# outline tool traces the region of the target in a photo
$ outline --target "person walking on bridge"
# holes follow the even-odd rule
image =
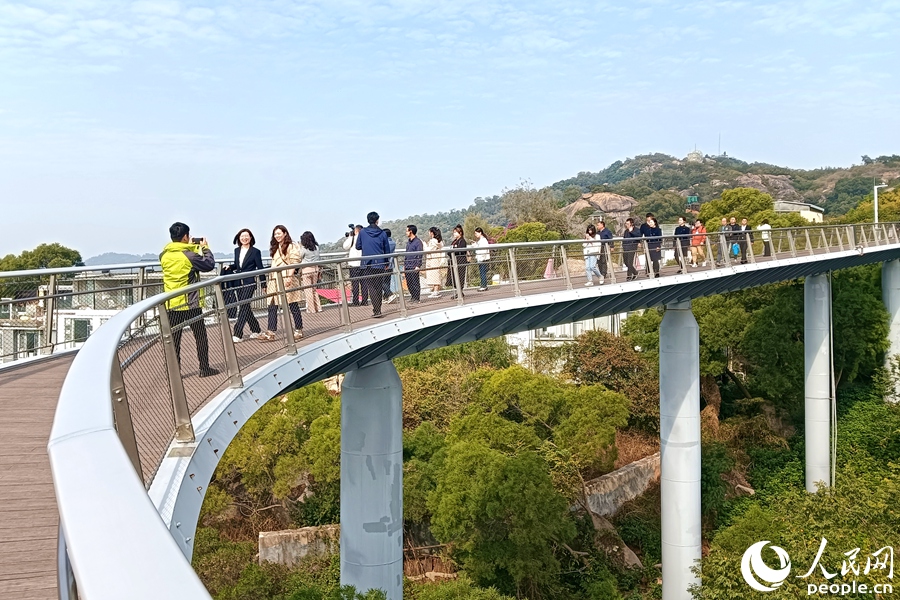
[[[200,272],[209,272],[215,270],[215,259],[210,249],[206,238],[190,238],[190,228],[185,223],[175,222],[169,228],[171,242],[167,244],[160,255],[160,262],[163,275],[164,292],[169,292],[200,282]],[[219,371],[209,365],[209,355],[208,338],[203,316],[203,290],[195,290],[172,298],[166,301],[166,312],[171,327],[176,356],[180,364],[181,339],[185,323],[189,326],[195,339],[199,366],[199,378],[217,375]]]
[[[300,263],[301,259],[297,244],[294,243],[286,227],[282,225],[276,225],[273,230],[270,244],[271,268],[281,268],[282,280],[288,303],[288,309],[293,320],[294,328],[293,336],[295,341],[299,341],[302,337],[303,322],[299,304],[301,296],[296,275],[296,269],[284,269],[290,265],[296,265]],[[266,291],[268,298],[267,331],[262,334],[259,339],[263,342],[276,342],[276,334],[278,327],[279,292],[276,272],[271,272],[268,278]]]
[[[320,260],[319,246],[312,232],[306,230],[301,236],[300,245],[298,250],[301,264],[301,283],[305,297],[306,311],[309,313],[316,313],[323,311],[316,287],[319,276],[319,267],[315,265],[309,265],[308,263],[316,262]]]
[[[239,303],[237,311],[237,318],[233,331],[233,341],[238,342],[242,341],[244,325],[249,323],[250,331],[249,339],[256,339],[261,335],[261,329],[259,323],[252,311],[251,300],[258,290],[257,277],[249,277],[237,280],[237,299]],[[255,238],[249,229],[244,228],[240,230],[233,240],[236,247],[234,251],[234,260],[231,271],[233,273],[246,273],[263,269],[263,265],[260,250],[255,247]],[[264,275],[260,278],[264,280]]]
[[[691,258],[693,267],[706,266],[705,247],[707,230],[700,219],[697,218],[692,229],[691,246]]]
[[[600,274],[599,283],[602,285],[608,274],[608,259],[611,253],[613,242],[613,233],[605,226],[605,221],[601,219],[597,225],[597,235],[600,240],[600,251],[598,255],[598,266]]]
[[[583,252],[585,260],[585,269],[587,281],[585,286],[593,286],[593,278],[595,274],[600,279],[600,283],[603,284],[603,277],[598,268],[598,258],[601,251],[600,241],[600,237],[597,233],[595,226],[592,223],[587,225],[586,230],[584,235]]]
[[[731,244],[730,237],[731,228],[726,217],[722,217],[720,225],[718,230],[719,234],[719,238],[717,244],[717,254],[716,261],[717,265],[724,265],[727,259]]]
[[[383,229],[379,227],[380,216],[374,211],[367,214],[368,226],[362,230],[357,238],[356,249],[362,251],[362,258],[360,265],[365,276],[364,287],[368,290],[369,298],[372,303],[374,318],[383,318],[381,310],[383,297],[384,280],[388,274],[389,258],[366,258],[381,255],[387,255],[391,253],[388,239]]]
[[[645,236],[648,239],[647,244],[650,261],[648,267],[652,266],[652,270],[648,270],[648,277],[660,277],[660,271],[661,250],[662,242],[662,231],[655,218],[651,216],[644,225],[647,225]]]
[[[687,271],[687,264],[690,257],[691,229],[687,226],[685,217],[681,216],[678,219],[678,223],[673,234],[680,237],[675,237],[676,253],[676,257],[679,262],[679,267],[678,274]]]
[[[417,226],[413,224],[409,224],[406,228],[406,234],[408,241],[406,247],[406,254],[403,261],[405,280],[406,278],[407,288],[410,294],[410,301],[416,303],[420,302],[420,289],[421,285],[420,272],[422,265],[422,257],[423,245],[421,240],[417,236]]]
[[[638,274],[635,264],[635,255],[639,245],[640,232],[634,226],[634,220],[628,217],[625,222],[625,230],[623,233],[623,239],[622,246],[624,263],[627,269],[626,277],[626,281],[632,281],[637,278]]]

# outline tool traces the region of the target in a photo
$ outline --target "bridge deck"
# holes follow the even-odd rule
[[[66,356],[0,371],[0,406],[4,410],[0,425],[0,598],[55,600],[56,596],[56,556],[58,517],[46,447],[61,387],[74,355]],[[165,387],[161,370],[150,376],[131,376],[128,369],[125,376],[133,416],[137,422],[143,412],[171,411],[167,398],[156,400],[154,391]],[[247,341],[235,346],[244,373],[284,352],[282,345]],[[185,386],[194,400],[191,407],[192,414],[226,385],[221,381],[198,380],[188,367],[185,373]],[[304,315],[306,337],[299,345],[336,334],[335,324],[323,322],[338,318],[327,313],[319,315]],[[138,440],[143,450],[151,450],[141,456],[146,476],[154,471],[159,457],[168,443],[170,431],[158,438]],[[451,297],[452,291],[445,290],[441,299],[429,299],[424,289],[421,303],[409,306],[410,315],[446,308],[457,304]],[[523,283],[522,296],[567,289],[563,277]],[[508,289],[491,286],[487,292],[466,291],[466,303],[509,298]],[[371,318],[371,307],[352,307],[351,318],[354,328],[381,322]],[[384,307],[386,319],[399,318],[397,302]],[[193,361],[192,340],[186,340],[184,356],[186,364]],[[221,345],[216,328],[210,328],[210,346]],[[572,287],[584,286],[585,276],[572,274]],[[662,276],[674,275],[678,267],[671,266],[662,268]],[[625,274],[617,270],[616,280],[623,283]],[[224,369],[224,364],[214,358],[213,365]],[[770,258],[757,257],[757,262],[768,262]],[[689,269],[693,273],[710,268]]]
[[[0,421],[0,598],[28,600],[53,600],[57,599],[56,572],[56,557],[58,530],[58,519],[48,456],[46,449],[54,413],[63,381],[71,364],[72,354],[0,371],[0,405],[3,411]]]

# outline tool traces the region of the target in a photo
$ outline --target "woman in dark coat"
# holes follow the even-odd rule
[[[240,303],[233,333],[235,343],[242,341],[244,325],[249,323],[250,329],[249,339],[256,339],[261,332],[259,322],[253,314],[250,301],[258,287],[256,277],[247,277],[234,282],[237,286],[237,298]],[[247,273],[258,270],[263,269],[263,265],[260,250],[255,247],[255,239],[250,229],[242,229],[236,234],[233,243],[237,246],[234,251],[234,261],[231,269],[231,273]]]
[[[660,268],[662,237],[662,231],[654,217],[649,217],[646,223],[647,227],[645,235],[647,239],[647,243],[649,255],[652,267],[650,273],[651,277],[659,277]]]
[[[465,278],[468,262],[466,249],[467,245],[464,235],[464,231],[461,225],[457,223],[452,232],[453,239],[450,245],[454,248],[461,250],[457,252],[453,252],[457,267],[455,275],[452,268],[448,269],[447,280],[446,284],[456,289],[456,282],[458,279],[460,289],[465,288]]]

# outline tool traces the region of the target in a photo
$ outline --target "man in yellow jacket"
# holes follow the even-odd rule
[[[170,292],[200,281],[199,273],[212,271],[215,267],[215,260],[205,238],[191,240],[189,227],[185,223],[177,222],[169,227],[171,242],[167,244],[159,256],[163,274],[164,292]],[[180,352],[181,338],[185,322],[190,327],[196,342],[199,367],[199,377],[207,377],[219,374],[218,370],[209,366],[209,356],[208,339],[203,318],[203,295],[200,290],[196,290],[172,298],[166,302],[166,310],[172,329],[172,335],[177,357],[180,364]]]

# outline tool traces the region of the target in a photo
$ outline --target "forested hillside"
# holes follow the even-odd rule
[[[759,162],[749,163],[730,156],[704,156],[696,152],[682,159],[655,152],[618,161],[596,172],[584,172],[537,190],[527,180],[492,197],[477,197],[468,208],[430,214],[421,214],[383,221],[382,226],[391,229],[401,248],[405,243],[403,236],[406,224],[413,223],[423,230],[434,225],[447,232],[458,223],[503,228],[517,222],[516,213],[510,206],[510,198],[524,190],[540,195],[556,209],[564,209],[579,201],[584,194],[599,194],[594,199],[618,197],[634,216],[653,212],[665,223],[685,213],[687,196],[696,195],[701,205],[720,198],[723,191],[734,188],[753,188],[770,195],[775,200],[807,202],[824,208],[826,218],[839,218],[873,193],[873,182],[889,184],[890,188],[900,184],[900,155],[880,156],[874,159],[863,155],[861,164],[848,167],[826,167],[810,170],[795,169]],[[596,209],[583,201],[578,210],[567,211],[572,230],[563,233],[574,234],[581,222]],[[336,244],[326,244],[328,250],[338,249]],[[467,236],[471,237],[470,227],[466,227]]]

